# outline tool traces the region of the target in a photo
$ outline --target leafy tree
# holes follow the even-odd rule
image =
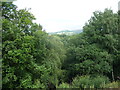
[[[103,12],[94,12],[94,16],[92,17],[91,18],[88,23],[88,25],[87,23],[84,27],[84,32],[88,42],[91,44],[95,44],[94,43],[98,45],[99,45],[100,48],[107,51],[109,55],[110,53],[113,59],[112,62],[113,60],[113,65],[112,63],[113,69],[111,70],[113,81],[114,79],[114,74],[116,79],[117,75],[118,77],[119,75],[118,73],[114,73],[118,70],[116,66],[118,66],[116,62],[118,61],[119,55],[119,40],[120,42],[119,37],[120,35],[118,25],[119,27],[119,17],[117,13],[113,13],[113,11],[111,10],[105,9],[105,11]]]
[[[107,9],[103,12],[97,11],[92,14],[94,14],[88,22],[83,28],[83,32],[79,34],[70,36],[62,35],[50,35],[43,31],[42,30],[42,26],[32,22],[36,18],[26,9],[17,10],[17,6],[16,6],[10,2],[3,2],[2,5],[2,18],[3,16],[2,23],[3,24],[2,31],[2,39],[3,43],[2,48],[2,68],[3,88],[7,87],[8,88],[48,88],[53,86],[60,88],[93,88],[91,87],[98,88],[109,87],[108,81],[111,80],[118,80],[120,75],[119,69],[120,49],[120,41],[119,22],[120,17],[117,13],[113,13],[113,11]]]
[[[118,46],[119,40],[118,20],[118,16],[117,14],[112,12],[112,10],[105,9],[105,10],[106,11],[102,12],[97,11],[92,14],[94,14],[88,22],[83,28],[83,33],[81,33],[78,35],[70,36],[72,37],[68,40],[67,57],[67,58],[64,63],[63,68],[63,69],[67,70],[68,74],[67,75],[69,80],[73,78],[77,75],[91,75],[95,74],[100,75],[98,74],[105,75],[106,75],[113,80],[114,80],[115,72],[117,72],[117,75],[119,75],[117,71],[118,65],[114,63],[118,61],[119,54],[119,50]]]
[[[62,77],[61,78],[62,73],[61,66],[63,61],[65,57],[65,54],[64,45],[61,41],[59,37],[52,36],[52,37],[47,34],[46,32],[42,31],[42,26],[32,22],[35,18],[27,9],[17,10],[17,7],[11,3],[3,3],[2,8],[4,11],[2,16],[5,18],[2,20],[3,26],[3,45],[2,49],[3,53],[3,67],[2,65],[3,71],[3,87],[7,87],[12,88],[16,87],[17,88],[47,88],[48,83],[52,83],[56,86],[58,84]]]
[[[47,38],[48,42],[47,46],[48,50],[47,57],[45,62],[47,67],[50,68],[51,68],[50,77],[51,82],[55,85],[57,86],[61,80],[62,79],[62,75],[63,71],[60,69],[63,67],[61,67],[64,60],[66,56],[65,55],[66,52],[64,48],[64,45],[61,41],[59,37],[55,36],[48,36],[48,40]]]
[[[41,31],[40,28],[42,28],[38,25],[34,23],[31,21],[35,19],[33,15],[26,10],[17,10],[15,5],[14,5],[11,3],[3,3],[2,5],[3,15],[2,15],[4,18],[2,22],[3,24],[3,45],[2,49],[3,55],[3,66],[2,64],[3,72],[3,88],[7,86],[7,87],[12,88],[16,87],[17,88],[44,88],[45,86],[44,78],[46,78],[49,73],[49,69],[48,71],[43,63],[43,66],[41,62],[43,59],[44,61],[45,55],[43,54],[46,53],[46,48],[41,48],[43,47],[45,43],[39,40],[35,34],[33,34],[37,31],[40,31],[39,35],[43,36],[45,32]],[[38,57],[38,55],[42,56],[41,58]],[[41,39],[43,39],[42,37]],[[40,43],[41,42],[43,43]]]

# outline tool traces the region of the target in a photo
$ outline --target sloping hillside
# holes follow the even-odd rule
[[[48,33],[52,35],[54,34],[58,34],[61,35],[62,34],[71,35],[80,33],[84,30],[62,30],[64,31],[52,32]]]

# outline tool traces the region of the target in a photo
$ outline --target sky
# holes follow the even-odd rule
[[[119,11],[118,10],[118,1],[120,1],[120,0],[17,0],[13,2],[13,3],[18,6],[18,9],[23,9],[27,8],[27,9],[31,8],[30,12],[35,16],[36,20],[33,22],[35,22],[42,25],[44,30],[46,30],[46,32],[55,32],[63,30],[73,30],[82,29],[82,28],[85,24],[90,18],[93,14],[94,11],[104,11],[105,8],[107,8],[111,9],[115,12]]]

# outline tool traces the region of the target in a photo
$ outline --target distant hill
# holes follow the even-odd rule
[[[52,32],[48,33],[51,35],[57,34],[62,35],[60,34],[71,35],[78,34],[82,32],[84,30],[62,30],[64,31]]]

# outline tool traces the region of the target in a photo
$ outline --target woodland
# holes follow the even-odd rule
[[[116,88],[120,87],[120,11],[114,14],[112,9],[105,9],[103,12],[99,11],[95,11],[83,28],[83,32],[73,35],[50,35],[45,31],[41,25],[33,22],[36,19],[33,14],[26,9],[22,9],[18,10],[16,5],[11,2],[2,2],[2,9],[1,7],[2,13],[2,88],[40,88],[38,89],[45,88],[47,89],[66,88],[72,89],[77,88],[81,89],[88,88]]]

